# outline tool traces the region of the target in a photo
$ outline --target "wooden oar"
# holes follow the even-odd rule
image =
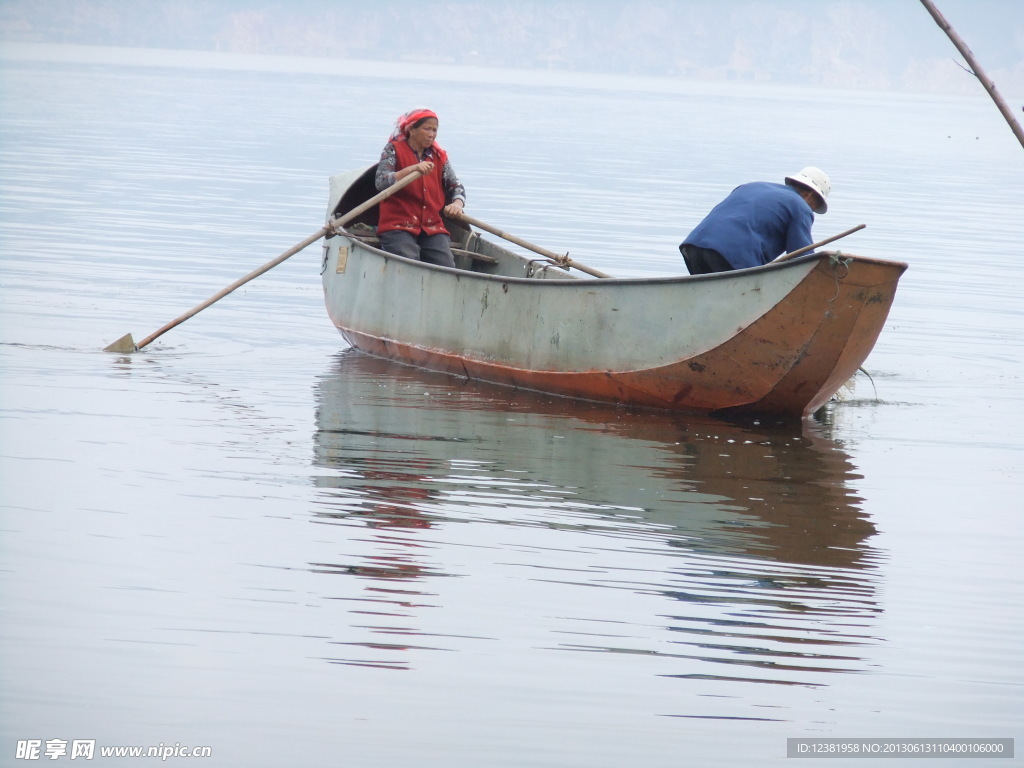
[[[865,228],[866,224],[862,224],[831,237],[780,256],[774,259],[771,263],[775,263],[785,261],[796,257],[827,244],[847,236],[853,233]]]
[[[561,255],[530,243],[516,236],[504,232],[462,212],[453,218],[460,220],[503,239],[539,254],[562,267],[572,267],[596,277],[603,278],[611,278],[612,276],[604,273],[575,261],[566,255]]]
[[[320,230],[286,251],[274,259],[236,281],[194,308],[165,325],[136,345],[130,332],[105,348],[104,351],[119,353],[129,353],[137,351],[148,345],[157,338],[232,292],[241,286],[268,271],[302,250],[360,215],[406,186],[421,175],[419,171],[415,171],[391,186],[340,217],[334,218]]]

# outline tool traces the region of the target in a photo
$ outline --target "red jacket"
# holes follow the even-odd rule
[[[379,204],[379,215],[378,232],[402,230],[418,235],[422,232],[429,234],[449,234],[444,225],[441,213],[447,202],[443,183],[443,170],[447,160],[447,153],[439,147],[433,146],[431,160],[436,167],[429,175],[422,176]],[[391,142],[396,150],[396,171],[421,162],[405,139]]]

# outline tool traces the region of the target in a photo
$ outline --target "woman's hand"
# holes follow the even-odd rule
[[[459,199],[448,205],[443,210],[443,214],[452,218],[458,218],[464,208],[463,200]]]
[[[435,166],[433,162],[429,161],[424,161],[408,166],[396,172],[395,179],[397,181],[408,176],[417,171],[422,175],[425,176],[432,172]]]

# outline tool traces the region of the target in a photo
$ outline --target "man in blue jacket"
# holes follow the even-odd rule
[[[741,185],[735,189],[704,218],[679,247],[690,273],[694,275],[748,268],[766,264],[785,252],[790,252],[812,244],[811,231],[815,212],[822,214],[827,211],[827,198],[831,187],[829,177],[817,167],[807,167],[797,174],[785,177],[785,184],[754,182]]]

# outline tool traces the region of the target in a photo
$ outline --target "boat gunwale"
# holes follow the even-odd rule
[[[508,276],[433,264],[397,255],[365,242],[356,234],[342,228],[327,235],[325,246],[335,237],[342,237],[386,259],[395,259],[411,265],[448,272],[462,276],[470,275],[497,281],[530,284],[549,284],[553,286],[580,285],[589,286],[601,283],[617,285],[669,284],[675,282],[702,282],[741,278],[746,276],[764,274],[833,257],[898,267],[901,275],[909,266],[906,262],[862,256],[842,252],[838,250],[814,251],[794,258],[743,269],[697,275],[685,274],[644,277],[614,277],[604,278],[571,276],[564,278],[544,277],[546,278]],[[360,169],[354,169],[331,176],[332,196],[329,206],[330,215],[337,215],[337,208],[350,190],[375,172],[378,164],[374,163]],[[531,259],[477,233],[479,239],[525,263],[540,262],[569,271],[567,267],[540,256]],[[446,220],[471,233],[475,232],[468,223],[446,218]],[[348,177],[344,187],[333,188],[335,180]],[[358,199],[349,203],[358,204]],[[336,191],[337,199],[332,198]]]
[[[569,285],[589,288],[595,285],[632,285],[686,283],[733,279],[784,270],[795,266],[840,257],[864,263],[881,264],[901,268],[901,272],[906,270],[909,266],[906,262],[862,256],[838,251],[817,251],[776,263],[772,263],[744,269],[697,275],[682,274],[645,277],[620,277],[600,278],[592,277],[546,278],[507,276],[433,264],[391,253],[361,240],[359,236],[342,230],[329,238],[341,237],[385,259],[394,259],[413,266],[450,273],[460,277],[469,276],[494,282],[564,287]],[[505,249],[515,257],[525,262],[542,261],[553,266],[561,266],[541,257],[530,259]]]

